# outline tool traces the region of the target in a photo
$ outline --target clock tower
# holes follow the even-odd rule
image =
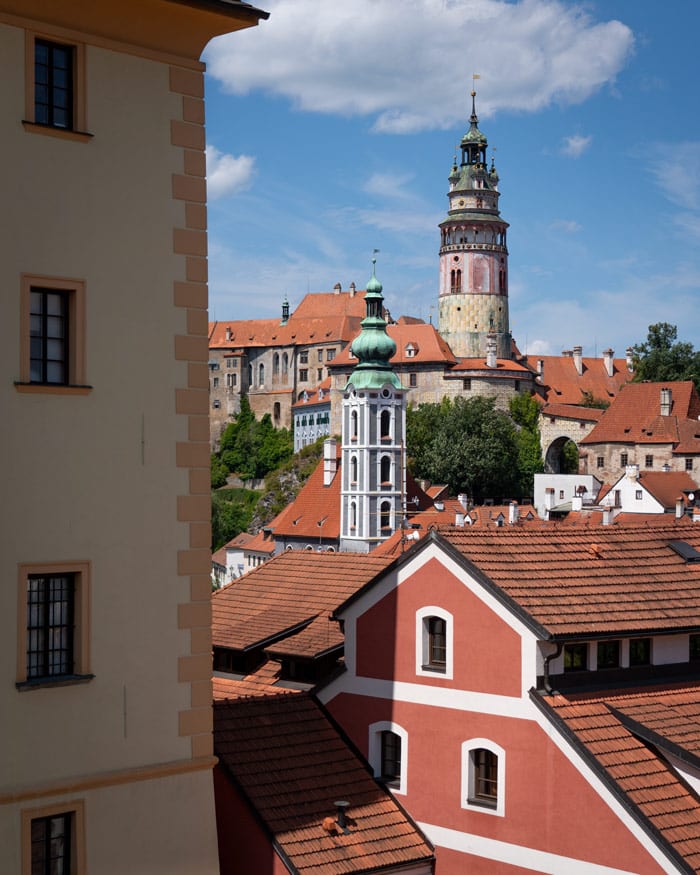
[[[447,217],[440,224],[439,332],[457,357],[482,357],[495,345],[497,358],[511,359],[511,342],[508,307],[508,274],[506,236],[507,223],[500,217],[499,206],[498,176],[494,163],[487,165],[487,139],[479,129],[475,106],[475,91],[471,91],[472,109],[469,128],[460,142],[461,161],[458,166],[456,155],[449,177],[449,208]]]

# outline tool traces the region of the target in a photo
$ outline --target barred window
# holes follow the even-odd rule
[[[73,646],[75,589],[75,574],[70,573],[57,575],[29,575],[27,579],[27,679],[70,675],[74,674],[74,650]]]

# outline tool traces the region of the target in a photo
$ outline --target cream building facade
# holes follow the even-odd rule
[[[0,860],[3,873],[217,873],[218,865],[212,791],[209,472],[205,143],[202,49],[214,35],[255,25],[263,13],[234,0],[95,0],[91,3],[0,0],[0,98],[4,154],[0,374],[2,501],[0,535]]]

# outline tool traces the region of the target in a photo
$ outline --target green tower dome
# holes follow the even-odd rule
[[[402,389],[399,378],[393,371],[390,361],[396,351],[396,343],[388,335],[386,329],[387,324],[383,316],[383,306],[382,286],[375,274],[376,259],[372,258],[373,268],[372,276],[367,284],[365,297],[366,315],[361,324],[361,332],[352,342],[351,351],[357,358],[359,362],[352,372],[349,381],[355,389],[378,389],[388,383],[397,389]]]

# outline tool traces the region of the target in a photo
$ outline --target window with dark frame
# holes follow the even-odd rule
[[[700,661],[700,634],[691,634],[689,637],[689,661],[694,662]]]
[[[629,663],[631,667],[636,666],[646,666],[651,664],[651,638],[640,638],[638,639],[631,639],[629,643]]]
[[[602,456],[598,456],[596,461],[597,467],[598,468],[600,469],[604,467],[604,457]]]
[[[34,45],[34,97],[35,123],[66,130],[73,130],[74,50],[72,46],[55,43],[37,38]]]
[[[645,467],[648,468],[652,468],[653,466],[653,455],[648,454],[646,455],[645,456]]]
[[[564,672],[584,671],[588,670],[588,644],[584,642],[582,643],[575,643],[564,645]]]
[[[471,785],[472,794],[468,801],[474,803],[496,808],[498,796],[498,756],[488,749],[478,748],[470,752],[473,773]]]
[[[65,385],[69,383],[69,292],[32,287],[30,294],[30,379],[31,383]]]
[[[471,391],[472,387],[472,382],[471,378],[463,378],[462,383],[463,392],[464,391]]]
[[[693,469],[693,459],[691,458],[685,458],[685,470],[688,471],[692,471]]]
[[[336,349],[328,349],[327,352],[327,361],[331,361],[335,359],[336,353]]]
[[[299,372],[299,380],[300,382],[304,382],[308,381],[308,370],[306,369],[301,369]]]
[[[71,871],[71,856],[73,821],[73,812],[67,812],[44,817],[31,819],[31,875],[68,875]]]
[[[446,620],[440,617],[433,616],[426,619],[427,641],[426,665],[424,667],[443,672],[446,671]]]
[[[415,373],[410,373],[409,376],[409,386],[412,387],[417,387],[417,374]]]
[[[380,508],[380,529],[386,529],[390,528],[391,524],[391,504],[388,502],[382,502]]]
[[[628,454],[626,453],[621,453],[620,458],[620,464],[623,468],[627,466],[628,464]]]
[[[27,680],[73,675],[74,671],[74,624],[75,602],[75,573],[62,574],[29,575],[27,579]]]
[[[620,640],[605,640],[597,642],[597,667],[599,670],[619,668],[620,663]]]
[[[299,356],[299,360],[301,364],[307,364],[308,362],[309,355],[307,350],[305,351],[301,351]]]
[[[380,777],[382,781],[391,786],[398,786],[400,782],[401,772],[401,758],[402,752],[401,737],[393,731],[387,730],[381,732],[381,758]]]

